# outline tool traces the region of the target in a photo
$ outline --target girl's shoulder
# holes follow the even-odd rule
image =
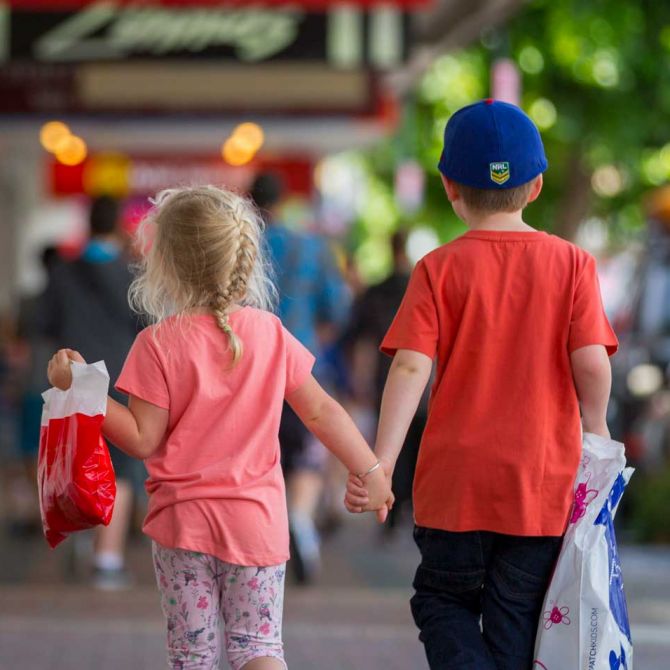
[[[279,317],[275,314],[271,312],[251,306],[244,306],[243,308],[231,314],[229,319],[233,328],[238,324],[243,325],[245,330],[249,330],[261,337],[268,334],[270,332],[279,334],[283,333],[284,327]]]

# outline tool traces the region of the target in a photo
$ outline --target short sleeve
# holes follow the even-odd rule
[[[598,278],[595,259],[588,254],[586,262],[576,283],[570,325],[568,348],[570,353],[584,346],[600,344],[606,347],[608,355],[612,355],[618,350],[618,341],[604,311]]]
[[[422,353],[433,359],[436,355],[437,351],[439,328],[438,317],[434,294],[428,272],[424,262],[420,261],[415,268],[400,306],[392,323],[382,342],[380,349],[384,353],[391,356],[395,355],[398,349],[408,349]]]
[[[290,394],[301,386],[307,379],[311,373],[315,362],[315,358],[313,354],[292,335],[289,331],[282,327],[284,337],[286,370],[285,396]]]
[[[163,367],[157,349],[157,344],[153,339],[150,327],[139,334],[129,352],[119,377],[116,382],[115,387],[120,392],[139,398],[164,409],[170,409],[170,397]]]

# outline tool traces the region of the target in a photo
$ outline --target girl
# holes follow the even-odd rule
[[[288,558],[288,523],[277,432],[284,398],[314,435],[351,471],[366,479],[372,508],[382,521],[393,497],[377,460],[343,408],[323,391],[310,373],[315,359],[268,310],[272,290],[262,255],[262,221],[247,200],[230,192],[210,186],[163,191],[139,232],[152,234],[152,246],[130,291],[133,305],[157,322],[138,335],[115,387],[129,396],[128,408],[109,398],[102,433],[127,454],[146,460],[149,504],[143,530],[153,541],[154,566],[167,626],[168,661],[171,669],[218,668],[221,651],[219,620],[223,617],[227,658],[233,670],[271,670],[284,668],[281,629],[285,562]],[[69,360],[84,361],[76,351],[60,350],[49,363],[49,381],[64,390],[71,385]]]

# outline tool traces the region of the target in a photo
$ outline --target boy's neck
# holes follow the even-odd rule
[[[499,212],[489,213],[469,212],[464,219],[469,229],[474,230],[506,231],[519,232],[536,232],[536,229],[528,225],[523,221],[522,214],[522,209],[515,212]]]

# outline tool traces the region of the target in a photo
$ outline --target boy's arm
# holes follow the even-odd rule
[[[401,349],[396,352],[384,389],[375,451],[390,482],[399,455],[405,441],[408,430],[431,374],[432,368],[432,360],[424,354],[412,350]],[[360,512],[368,503],[367,484],[354,476],[349,476],[345,505],[350,512]]]
[[[382,463],[388,475],[392,474],[398,457],[405,441],[406,436],[430,377],[432,369],[432,360],[424,354],[406,349],[399,349],[395,355],[387,379],[383,393],[379,424],[376,441],[375,452]]]
[[[611,368],[605,345],[588,345],[575,350],[571,354],[571,366],[577,395],[581,405],[583,426],[584,431],[610,438],[610,434],[606,421],[606,413],[611,387]]]
[[[365,473],[375,466],[377,459],[351,418],[340,404],[325,392],[312,375],[297,389],[286,396],[286,400],[307,428],[353,473]],[[383,509],[379,516],[381,521],[385,520],[387,505],[392,505],[392,493],[381,468],[377,468],[364,479],[369,492],[369,509]]]

